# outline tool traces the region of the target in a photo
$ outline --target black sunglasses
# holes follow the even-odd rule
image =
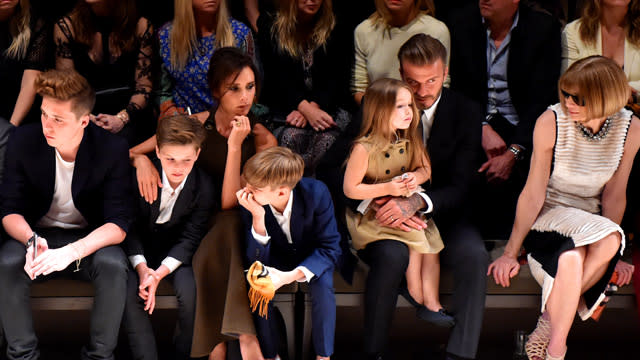
[[[575,104],[579,106],[585,106],[585,99],[577,95],[569,93],[561,89],[561,93],[565,99],[570,97]]]

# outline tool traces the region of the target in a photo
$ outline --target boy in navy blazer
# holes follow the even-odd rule
[[[158,360],[156,343],[148,314],[152,313],[155,306],[155,294],[160,280],[167,277],[173,284],[178,302],[178,332],[175,337],[176,359],[189,359],[195,318],[196,290],[191,261],[194,253],[208,229],[207,225],[214,208],[213,182],[205,172],[194,166],[206,135],[204,128],[198,120],[184,115],[177,115],[159,121],[156,135],[157,141],[156,153],[159,160],[155,161],[155,165],[162,176],[162,186],[158,191],[160,196],[152,203],[148,203],[142,196],[138,196],[137,219],[124,242],[125,251],[135,272],[130,272],[127,289],[127,303],[125,308],[124,323],[134,359]]]
[[[308,282],[312,298],[312,336],[317,359],[328,359],[333,352],[336,310],[333,283],[333,273],[341,250],[339,246],[340,236],[338,232],[330,193],[323,183],[314,179],[302,178],[305,163],[300,156],[283,147],[275,147],[260,152],[247,161],[244,167],[243,175],[248,185],[236,193],[240,204],[244,207],[243,216],[247,228],[246,259],[249,263],[259,260],[267,266],[276,291],[281,286],[294,282]],[[265,360],[277,357],[277,332],[273,319],[273,311],[270,303],[267,318],[255,316],[257,334]]]
[[[51,70],[39,75],[35,81],[36,92],[42,96],[41,123],[22,126],[15,131],[8,144],[3,182],[0,192],[0,215],[7,238],[0,248],[0,314],[7,341],[7,359],[39,359],[38,342],[34,332],[30,301],[30,286],[33,281],[44,281],[54,276],[62,276],[92,282],[95,294],[91,318],[89,344],[81,352],[81,359],[112,359],[117,340],[124,307],[127,277],[127,265],[124,253],[119,245],[125,237],[132,219],[130,166],[126,141],[93,124],[90,113],[95,101],[95,94],[86,79],[74,71]]]

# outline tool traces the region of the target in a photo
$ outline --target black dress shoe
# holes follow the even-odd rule
[[[427,321],[437,326],[445,327],[449,328],[455,326],[455,319],[450,315],[443,309],[436,311],[432,311],[422,305],[421,307],[417,309],[416,314],[420,319]]]

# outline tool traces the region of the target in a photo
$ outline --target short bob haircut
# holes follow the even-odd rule
[[[574,62],[560,78],[558,82],[558,94],[563,110],[567,113],[566,100],[561,91],[575,92],[584,102],[586,108],[587,120],[612,116],[626,105],[630,95],[628,81],[624,72],[613,60],[600,56],[590,56]]]
[[[234,83],[240,72],[246,68],[250,68],[254,75],[256,87],[256,98],[259,94],[260,88],[260,75],[256,66],[252,58],[237,48],[233,47],[224,47],[215,51],[211,58],[207,77],[208,83],[214,99],[220,101],[226,91],[223,87],[229,83]]]
[[[38,75],[35,80],[35,90],[37,94],[43,97],[49,97],[61,101],[73,101],[72,109],[76,116],[79,118],[90,113],[95,105],[95,92],[85,78],[77,72],[73,70],[60,70],[52,69]]]
[[[202,123],[196,119],[186,115],[176,115],[172,116],[166,117],[159,121],[156,134],[158,149],[165,145],[192,145],[197,149],[201,148],[201,146],[206,137],[206,131],[204,128]]]
[[[284,147],[276,146],[260,152],[253,156],[244,164],[243,175],[248,184],[259,189],[269,187],[273,189],[283,186],[293,189],[303,176],[304,170],[304,161],[301,156]]]

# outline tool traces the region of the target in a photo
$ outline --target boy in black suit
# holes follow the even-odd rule
[[[247,229],[246,258],[249,263],[259,260],[268,267],[275,290],[294,281],[308,282],[312,299],[312,337],[317,359],[327,359],[333,354],[336,308],[333,281],[333,272],[340,253],[339,236],[330,193],[322,182],[309,178],[303,178],[304,164],[302,157],[283,147],[275,147],[260,152],[248,160],[244,167],[243,175],[247,183],[246,187],[237,192],[239,203],[244,208],[243,215]],[[267,319],[255,316],[257,335],[265,359],[275,359],[277,354],[277,331],[273,322],[272,307],[269,306]]]
[[[158,199],[149,205],[142,196],[138,196],[137,219],[124,243],[125,251],[135,271],[129,273],[124,323],[131,347],[134,359],[158,359],[157,349],[149,317],[145,312],[152,313],[155,306],[155,296],[159,281],[166,277],[172,281],[178,301],[178,333],[175,338],[176,359],[188,359],[190,354],[195,314],[196,287],[191,264],[192,257],[201,240],[208,230],[207,224],[214,208],[213,182],[201,169],[193,168],[206,134],[202,124],[194,118],[179,115],[164,119],[158,124],[156,153],[159,159],[154,163],[162,177],[162,184]]]
[[[35,90],[42,96],[41,123],[22,126],[15,131],[8,144],[3,183],[0,192],[0,218],[8,236],[0,248],[0,316],[7,340],[7,359],[39,359],[38,342],[34,330],[30,302],[30,287],[33,281],[45,281],[57,275],[92,282],[95,292],[91,319],[89,344],[82,349],[81,359],[112,359],[124,308],[127,277],[126,257],[118,244],[122,242],[130,226],[132,215],[128,147],[125,140],[113,135],[91,123],[90,116],[95,100],[95,94],[86,79],[74,71],[51,70],[39,75],[35,81]]]

